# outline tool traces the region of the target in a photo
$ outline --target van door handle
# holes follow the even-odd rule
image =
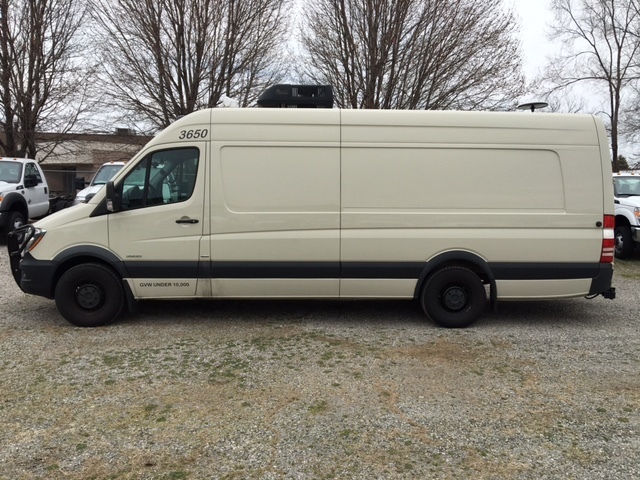
[[[181,224],[194,224],[199,223],[199,220],[195,219],[192,219],[186,216],[184,216],[177,220],[176,219],[176,223]]]

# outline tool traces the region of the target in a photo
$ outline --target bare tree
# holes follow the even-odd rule
[[[524,84],[519,46],[515,38],[517,27],[513,14],[504,10],[502,0],[318,0],[304,4],[301,40],[301,47],[305,55],[304,73],[315,82],[333,84],[339,106],[355,108],[393,108],[416,109],[482,108],[497,109],[511,107],[522,91]]]
[[[203,107],[215,106],[223,95],[235,98],[243,107],[252,102],[263,87],[281,74],[280,52],[279,47],[285,39],[286,25],[284,18],[289,0],[92,0],[94,17],[100,30],[99,38],[101,60],[104,66],[105,87],[117,107],[129,112],[138,122],[150,124],[155,128],[163,128],[179,117]]]
[[[640,16],[638,10],[638,0],[553,0],[552,7],[555,13],[555,21],[552,37],[563,42],[558,54],[552,58],[544,78],[552,84],[551,91],[563,91],[580,83],[589,84],[600,92],[604,91],[607,95],[607,105],[605,114],[609,120],[613,164],[614,170],[618,170],[620,120],[624,105],[624,92],[640,79],[638,60],[640,53]]]
[[[79,35],[85,13],[82,0],[0,0],[0,148],[4,155],[35,158],[42,145],[36,145],[36,133],[48,130],[57,132],[61,137],[51,136],[48,143],[57,144],[63,136],[74,128],[87,103],[87,66],[77,56],[82,48]],[[47,144],[46,148],[49,152],[52,146]]]

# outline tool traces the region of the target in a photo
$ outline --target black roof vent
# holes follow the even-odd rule
[[[333,91],[331,85],[297,85],[279,84],[268,88],[259,96],[257,102],[260,107],[279,108],[333,108]]]

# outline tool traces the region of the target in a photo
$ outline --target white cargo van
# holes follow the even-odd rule
[[[88,202],[58,213],[26,228],[26,240],[19,245],[15,237],[8,241],[14,278],[25,292],[54,299],[63,317],[79,326],[98,326],[113,321],[126,306],[143,299],[251,298],[416,298],[428,316],[443,327],[464,327],[476,321],[489,305],[499,300],[550,299],[598,295],[613,298],[614,205],[607,137],[602,123],[594,116],[580,115],[430,111],[380,111],[325,109],[204,109],[178,120],[147,144],[115,177]]]

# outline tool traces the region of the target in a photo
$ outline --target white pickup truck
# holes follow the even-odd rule
[[[87,202],[117,173],[126,165],[126,162],[109,162],[102,165],[98,170],[87,187],[78,192],[73,202],[74,205]]]
[[[634,252],[635,247],[640,243],[640,172],[619,172],[613,174],[614,188],[615,216],[615,254],[616,258],[623,259],[629,258]]]
[[[49,196],[49,188],[45,177],[39,165],[35,160],[27,159],[1,157],[0,162],[0,232],[6,234],[26,223],[28,219],[44,217],[48,212],[50,207]]]

